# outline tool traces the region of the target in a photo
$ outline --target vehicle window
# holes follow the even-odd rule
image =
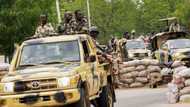
[[[126,46],[127,49],[145,49],[145,45],[143,41],[127,41]]]
[[[87,61],[87,57],[88,58],[90,53],[88,45],[86,40],[82,42],[83,49],[84,53],[84,60]]]
[[[66,42],[45,43],[32,45],[28,45],[24,46],[21,54],[21,58],[20,65],[40,64],[44,64],[45,63],[59,61],[63,62],[72,61],[80,61],[80,55],[79,50],[78,41],[68,41]]]
[[[173,49],[177,49],[190,48],[190,40],[186,39],[177,39],[179,40],[175,40],[169,41],[170,45],[170,48]]]

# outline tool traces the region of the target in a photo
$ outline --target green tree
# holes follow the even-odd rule
[[[14,43],[20,43],[26,37],[33,35],[39,19],[39,15],[42,13],[47,12],[50,17],[50,21],[55,21],[55,17],[53,5],[54,5],[54,1],[50,0],[29,0],[31,1],[25,0],[0,0],[0,41],[1,53],[6,55],[7,56],[11,56],[13,52],[14,48]]]

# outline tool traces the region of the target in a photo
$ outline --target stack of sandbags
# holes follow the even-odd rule
[[[167,83],[171,82],[173,75],[174,73],[174,75],[178,73],[178,72],[187,68],[183,62],[179,61],[176,61],[172,63],[168,63],[168,64],[164,66],[164,69],[163,67],[161,71],[162,79],[162,83]]]
[[[170,86],[168,85],[169,89],[170,90],[178,90],[174,93],[170,91],[168,91],[171,93],[169,94],[168,95],[170,99],[167,100],[171,103],[175,103],[179,101],[182,102],[190,102],[190,68],[187,68],[186,65],[185,67],[183,63],[178,61],[177,63],[177,61],[173,63],[172,67],[174,68],[173,71],[174,72],[173,75],[173,79],[171,83],[169,83],[170,85]],[[171,86],[171,84],[176,87],[178,88],[174,88],[170,87]],[[171,96],[176,96],[172,98],[174,99],[172,99]]]
[[[171,83],[168,84],[168,88],[167,97],[169,103],[177,103],[179,101],[180,93],[180,88],[181,90],[184,86],[183,82],[183,78],[180,76],[176,74],[176,75],[173,76],[173,81],[172,79]]]
[[[186,69],[180,71],[175,75],[178,75],[182,77],[183,79],[183,83],[184,87],[180,89],[180,101],[183,102],[190,102],[190,68],[186,68]]]
[[[145,60],[135,60],[127,62],[123,62],[123,63],[124,64],[120,65],[120,69],[119,78],[120,82],[122,85],[122,86],[131,88],[142,87],[149,83],[149,80],[156,81],[160,80],[160,72],[161,70],[159,66],[159,62],[155,60],[143,59]]]
[[[181,71],[185,69],[187,69],[187,68],[183,62],[179,61],[176,61],[172,64],[173,72],[174,75],[179,73]]]

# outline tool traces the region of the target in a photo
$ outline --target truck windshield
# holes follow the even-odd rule
[[[34,65],[51,63],[58,62],[65,62],[76,61],[80,61],[80,57],[78,41],[68,41],[64,42],[60,42],[50,43],[45,43],[29,45],[24,46],[21,55],[21,60],[19,65],[21,66]]]
[[[126,46],[127,49],[145,49],[145,45],[143,41],[127,41]]]
[[[169,47],[170,45],[170,49],[179,49],[190,48],[190,40],[188,39],[180,39],[176,40],[171,40],[167,42],[170,42],[169,45],[170,43]]]

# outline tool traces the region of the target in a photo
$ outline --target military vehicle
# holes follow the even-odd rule
[[[64,35],[32,39],[24,41],[21,46],[19,46],[13,58],[10,69],[9,73],[5,76],[3,78],[0,84],[0,103],[1,107],[26,107],[59,106],[80,107],[90,107],[90,104],[92,104],[96,107],[114,107],[113,102],[115,101],[115,97],[114,90],[112,86],[112,79],[111,74],[109,70],[108,64],[104,63],[100,64],[98,58],[96,51],[96,47],[90,36],[83,34],[77,34],[73,35]]]
[[[178,20],[176,17],[172,17],[170,18],[160,19],[160,21],[162,21],[166,22],[166,28],[164,32],[158,33],[152,37],[151,38],[152,49],[153,55],[152,53],[153,57],[154,58],[158,59],[161,63],[167,63],[171,61],[177,61],[175,60],[183,61],[187,64],[185,65],[189,65],[190,60],[189,62],[190,57],[188,53],[189,53],[189,34],[182,29],[178,22]]]
[[[142,40],[135,39],[131,40],[127,40],[126,47],[126,48],[128,52],[128,58],[131,60],[136,59],[140,59],[149,58],[149,57],[151,53],[150,54],[151,51],[146,48],[145,45],[144,41]]]
[[[153,50],[152,50],[154,53],[153,57],[157,59],[162,63],[167,63],[171,61],[175,61],[177,60],[185,62],[185,63],[188,67],[190,63],[190,47],[189,49],[190,40],[188,38],[188,34],[184,32],[165,32],[163,33],[159,33],[153,37],[152,38],[152,44]]]

